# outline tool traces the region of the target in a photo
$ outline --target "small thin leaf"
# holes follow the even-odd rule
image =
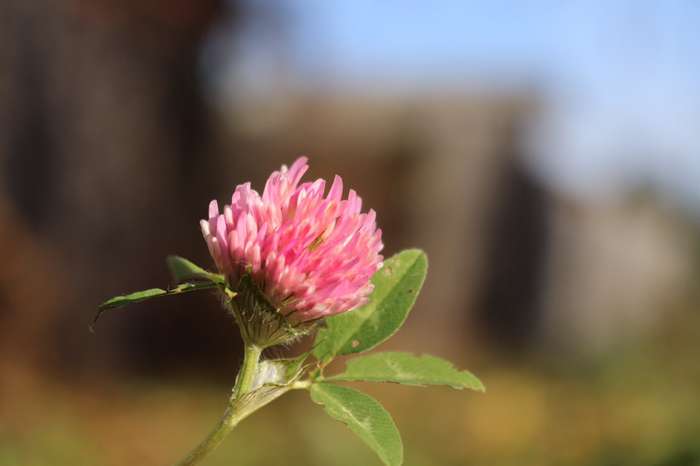
[[[345,372],[328,378],[325,380],[342,381],[392,382],[408,385],[424,386],[429,385],[443,385],[458,389],[470,389],[485,392],[483,384],[478,378],[469,372],[456,369],[451,363],[443,359],[428,355],[416,356],[408,353],[396,352],[387,352],[362,356],[349,360]]]
[[[371,448],[387,466],[400,466],[403,461],[403,444],[398,430],[389,413],[373,398],[359,391],[349,388],[327,383],[312,384],[310,391],[312,400],[316,403],[322,405],[327,414],[333,418],[345,424]]]
[[[101,316],[103,312],[148,300],[157,297],[175,295],[195,291],[211,289],[219,286],[211,282],[188,282],[181,284],[170,290],[166,290],[159,288],[155,288],[139,291],[124,295],[114,297],[104,302],[98,306],[98,310],[90,327],[92,331],[96,323]]]
[[[106,310],[120,307],[154,298],[160,296],[167,295],[168,291],[158,288],[153,288],[145,290],[139,291],[124,295],[116,296],[100,304],[98,308],[100,310]]]
[[[174,255],[166,257],[166,262],[175,282],[180,283],[192,280],[201,280],[208,281],[219,284],[225,284],[225,279],[223,275],[210,272],[195,264],[187,259]]]
[[[414,304],[425,278],[427,270],[427,257],[422,251],[415,249],[403,251],[386,260],[382,269],[375,273],[372,279],[375,288],[368,304],[358,309],[328,318],[325,327],[319,330],[315,342],[314,355],[322,362],[327,362],[337,355],[357,353],[372,349],[389,338],[402,326]]]

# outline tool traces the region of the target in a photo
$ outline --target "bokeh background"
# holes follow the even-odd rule
[[[378,212],[388,255],[410,245],[426,249],[431,262],[426,286],[404,330],[383,347],[449,357],[478,374],[489,388],[486,394],[403,387],[364,387],[391,410],[404,437],[407,465],[690,466],[700,464],[700,292],[700,4],[691,1],[513,2],[154,0],[3,0],[0,13],[0,466],[164,465],[173,463],[202,438],[222,412],[241,354],[237,329],[207,293],[153,301],[106,315],[92,335],[87,329],[98,302],[122,292],[169,284],[163,258],[173,252],[211,266],[197,226],[210,198],[226,199],[236,184],[250,179],[260,188],[267,173],[303,153],[310,156],[314,178],[341,174]],[[347,429],[331,420],[302,393],[292,393],[245,422],[208,461],[207,465],[371,465],[380,463]]]

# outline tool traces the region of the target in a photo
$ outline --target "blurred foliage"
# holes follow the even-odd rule
[[[478,370],[488,387],[486,394],[456,393],[444,388],[425,392],[408,387],[364,385],[364,389],[387,406],[403,433],[407,466],[456,465],[688,466],[700,464],[700,411],[696,398],[700,388],[700,371],[697,342],[700,337],[700,318],[694,310],[672,316],[645,341],[624,342],[612,353],[583,361],[547,355],[523,359],[528,362],[515,366],[492,358]],[[201,438],[223,409],[228,389],[223,386],[206,386],[175,380],[156,385],[149,382],[120,381],[107,385],[51,385],[37,379],[14,377],[4,370],[3,390],[11,390],[12,402],[4,395],[0,407],[0,462],[3,466],[78,465],[169,465]],[[345,427],[328,419],[301,391],[281,400],[246,421],[209,460],[209,466],[290,464],[348,466],[380,464],[376,458]]]

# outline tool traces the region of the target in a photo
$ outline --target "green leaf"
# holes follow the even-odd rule
[[[326,380],[343,381],[391,382],[409,385],[423,386],[430,385],[443,385],[458,389],[470,389],[480,391],[485,391],[484,386],[478,378],[469,372],[456,369],[451,363],[443,359],[428,355],[416,356],[408,353],[396,352],[387,352],[358,357],[348,361],[346,369],[344,373],[327,378]]]
[[[93,330],[95,324],[104,312],[108,310],[126,306],[148,300],[156,297],[167,296],[202,290],[211,289],[219,286],[211,282],[188,282],[181,284],[170,290],[166,290],[159,288],[154,288],[114,297],[104,302],[98,306],[98,311],[95,316],[91,325],[91,330]]]
[[[180,283],[192,280],[201,280],[208,281],[219,284],[225,284],[225,279],[223,275],[212,273],[202,268],[190,261],[180,256],[171,255],[166,258],[167,265],[176,283]]]
[[[367,444],[387,466],[397,466],[402,464],[403,458],[403,444],[398,430],[393,420],[387,411],[373,398],[359,391],[349,388],[327,383],[312,384],[310,391],[312,400],[316,403],[322,405],[329,416],[345,424]]]
[[[321,362],[327,362],[337,355],[357,353],[372,349],[392,336],[403,324],[413,306],[424,281],[427,270],[427,257],[421,250],[411,249],[401,252],[386,260],[383,267],[371,278],[375,288],[368,304],[355,310],[334,316],[326,319],[326,327],[319,330],[316,338],[314,354]]]

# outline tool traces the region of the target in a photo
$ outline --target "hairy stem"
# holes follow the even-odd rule
[[[244,359],[228,404],[223,416],[217,425],[212,431],[195,449],[190,452],[188,456],[177,464],[177,466],[192,466],[200,464],[205,457],[214,450],[242,419],[251,412],[242,412],[239,408],[238,400],[250,391],[255,377],[262,349],[255,345],[246,343],[244,353]]]

